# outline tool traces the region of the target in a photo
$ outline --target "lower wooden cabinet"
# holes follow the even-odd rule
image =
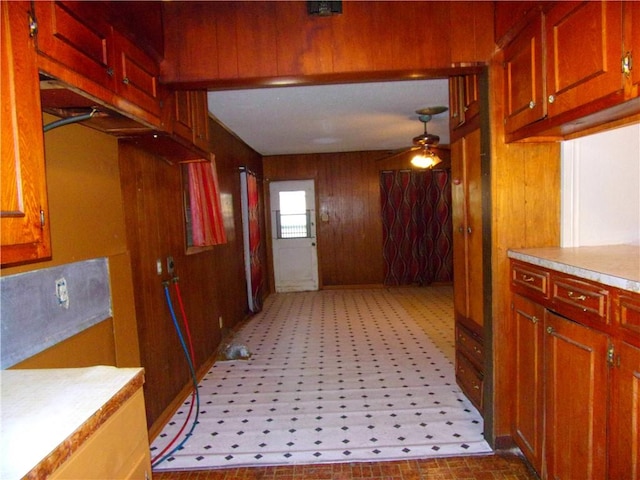
[[[514,441],[543,480],[550,479],[621,479],[640,480],[640,351],[640,294],[621,290],[532,265],[514,261],[511,270],[512,305],[511,318],[513,349],[512,383],[513,387],[511,431]],[[562,299],[565,289],[567,298],[585,303],[580,310]],[[548,280],[550,288],[539,289]]]
[[[610,341],[607,335],[547,311],[544,342],[545,432],[545,443],[546,477],[552,479],[606,479],[607,449],[607,423],[609,372],[607,353]]]
[[[514,379],[513,383],[514,393],[513,403],[514,413],[512,433],[515,441],[537,472],[542,471],[543,423],[544,416],[543,381],[543,352],[545,308],[535,302],[520,295],[514,295],[512,303],[512,319],[516,354],[514,360]]]
[[[610,429],[613,433],[610,444],[611,454],[609,460],[609,478],[636,480],[640,479],[640,349],[625,342],[621,342],[616,349],[617,355],[612,373],[612,387]]]
[[[483,366],[484,362],[484,349],[482,336],[478,326],[467,319],[461,318],[457,318],[455,326],[455,334],[456,354],[455,369],[457,382],[463,391],[482,414],[483,408],[484,370]]]
[[[51,474],[50,479],[82,479],[86,480],[115,479],[125,479],[148,480],[152,478],[149,446],[147,434],[145,410],[142,388],[123,404],[104,424],[100,426],[70,458]]]

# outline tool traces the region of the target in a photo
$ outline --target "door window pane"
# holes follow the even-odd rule
[[[310,224],[310,212],[306,207],[306,200],[305,191],[287,191],[285,192],[279,192],[279,197],[280,209],[276,213],[276,217],[278,232],[278,238],[309,238],[311,233]]]

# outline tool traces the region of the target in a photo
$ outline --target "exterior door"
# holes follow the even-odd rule
[[[271,227],[272,237],[272,251],[276,292],[315,291],[319,288],[316,237],[316,227],[315,192],[313,180],[270,182]]]

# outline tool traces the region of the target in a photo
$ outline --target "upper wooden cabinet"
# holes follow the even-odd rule
[[[504,50],[505,88],[505,131],[509,133],[545,117],[547,110],[545,82],[541,81],[543,77],[543,40],[544,30],[543,26],[544,16],[539,12],[527,26]]]
[[[113,46],[113,29],[105,20],[104,4],[100,2],[80,2],[41,1],[32,3],[37,27],[36,43],[39,53],[52,59],[79,74],[111,90],[115,90],[115,62]]]
[[[150,57],[124,36],[114,31],[115,73],[116,93],[157,117],[161,115],[161,101],[165,96],[159,84],[159,65]]]
[[[622,3],[617,1],[586,1],[582,2],[560,2],[549,11],[545,19],[546,42],[546,78],[548,115],[552,117],[617,92],[621,93],[623,86],[623,77],[621,73],[622,49]]]
[[[1,2],[1,90],[2,94],[1,111],[2,138],[0,231],[1,235],[1,264],[7,265],[50,258],[51,254],[44,158],[43,130],[38,83],[38,74],[35,50],[29,32],[29,2]]]
[[[208,120],[207,91],[187,91],[179,90],[174,92],[173,101],[173,133],[186,140],[192,143],[201,149],[208,152],[210,149],[209,141]]]
[[[40,55],[38,62],[40,70],[94,99],[97,104],[107,105],[152,127],[163,127],[161,111],[165,94],[159,83],[159,65],[156,59],[138,46],[126,35],[113,27],[111,17],[115,7],[110,8],[108,2],[69,2],[57,0],[33,2],[37,50]]]
[[[479,93],[479,74],[467,74],[451,77],[449,79],[449,95],[450,119],[451,141],[452,143],[466,134],[479,127],[480,100]]]
[[[637,73],[632,70],[626,75],[622,72],[622,62],[627,52],[638,49],[637,40],[632,34],[634,16],[639,7],[622,2],[599,0],[545,3],[532,10],[527,10],[526,22],[504,47],[505,109],[505,127],[508,142],[533,137],[550,138],[562,138],[567,135],[640,112],[637,88],[633,88]]]

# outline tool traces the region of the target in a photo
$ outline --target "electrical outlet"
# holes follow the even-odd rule
[[[55,281],[56,297],[58,300],[58,305],[68,310],[69,306],[69,296],[66,279],[63,277]]]
[[[167,265],[167,271],[169,275],[173,275],[175,271],[175,264],[174,260],[172,256],[168,256],[166,261]]]
[[[156,262],[156,271],[158,276],[162,275],[163,271],[162,259],[157,259]]]

